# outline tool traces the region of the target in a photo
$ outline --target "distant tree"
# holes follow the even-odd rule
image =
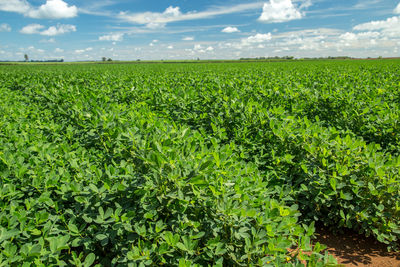
[[[108,58],[107,61],[112,61],[112,59],[110,58]]]
[[[102,60],[103,62],[107,60],[106,57],[102,57]]]
[[[29,59],[28,55],[26,53],[24,56],[25,61],[27,62]]]

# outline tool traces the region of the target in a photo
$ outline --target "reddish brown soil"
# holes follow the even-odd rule
[[[394,267],[400,267],[400,252],[388,252],[385,245],[376,241],[375,239],[371,237],[367,238],[351,231],[346,231],[341,234],[333,234],[324,229],[319,229],[317,232],[317,241],[328,246],[328,252],[336,258],[339,264],[343,266],[359,266]]]

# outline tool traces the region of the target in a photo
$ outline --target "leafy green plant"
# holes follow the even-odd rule
[[[334,228],[347,227],[374,236],[394,250],[398,241],[400,215],[398,109],[399,70],[397,60],[377,63],[351,62],[342,63],[304,62],[260,64],[184,65],[126,65],[120,64],[84,66],[0,66],[0,209],[0,265],[73,266],[231,266],[328,266],[335,263],[331,256],[324,254],[324,246],[313,242],[314,222],[319,221]]]

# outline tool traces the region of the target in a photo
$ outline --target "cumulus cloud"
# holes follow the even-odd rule
[[[46,3],[38,7],[34,7],[29,4],[26,0],[0,0],[0,11],[14,12],[22,14],[27,17],[41,19],[56,19],[69,18],[76,17],[78,13],[77,7],[73,5],[71,6],[62,0],[47,0]]]
[[[251,36],[247,37],[247,38],[242,40],[242,42],[249,44],[258,43],[262,43],[268,41],[272,39],[272,37],[271,33],[263,34],[258,33],[258,34]]]
[[[40,32],[45,26],[38,24],[30,24],[24,27],[20,30],[20,33],[27,34],[40,34]]]
[[[30,10],[27,15],[32,18],[45,19],[52,19],[71,18],[77,16],[78,11],[76,6],[69,6],[68,4],[61,0],[47,0],[45,4],[41,5],[39,8]]]
[[[76,30],[76,26],[72,25],[68,25],[60,24],[61,25],[53,26],[50,27],[46,30],[45,30],[40,33],[41,35],[52,36],[59,35],[71,32],[75,32]]]
[[[394,10],[395,15],[396,14],[400,14],[400,2]]]
[[[156,40],[156,39],[152,41],[149,45],[149,46],[153,47],[155,44],[159,42],[159,40]]]
[[[400,37],[400,18],[399,16],[395,16],[384,20],[373,21],[357,25],[353,27],[353,30],[360,31],[378,31],[383,35],[387,37]]]
[[[358,39],[356,34],[348,32],[346,32],[346,33],[339,36],[340,39],[347,41],[351,41],[356,40]]]
[[[382,35],[378,32],[374,31],[370,31],[366,32],[356,33],[346,32],[345,34],[341,34],[339,37],[339,39],[347,41],[353,41],[363,39],[369,39],[381,37],[379,36]]]
[[[94,49],[91,47],[87,47],[89,48],[76,50],[74,51],[76,54],[80,54],[91,51]]]
[[[385,38],[381,38],[382,36],[383,35],[379,32],[375,31],[369,31],[365,32],[358,32],[360,33],[347,32],[338,36],[338,38],[334,45],[335,46],[339,49],[347,48],[348,49],[356,49],[372,47],[378,44],[379,41],[382,45],[383,43]]]
[[[202,50],[203,48],[201,44],[195,44],[193,49],[196,50]]]
[[[167,8],[164,12],[149,12],[137,13],[121,12],[118,16],[119,18],[132,23],[144,25],[149,28],[162,28],[168,23],[180,21],[194,20],[201,19],[205,19],[213,17],[220,15],[236,13],[257,9],[263,5],[258,2],[256,3],[241,4],[233,6],[215,7],[211,9],[199,12],[191,12],[183,13],[180,11],[180,7],[175,7],[171,6]]]
[[[31,7],[27,1],[23,0],[0,0],[0,11],[13,12],[14,12],[22,14],[27,13],[31,8]]]
[[[357,25],[352,29],[361,31],[362,30],[378,30],[396,27],[399,27],[400,23],[400,21],[399,17],[392,17],[385,20],[373,21]]]
[[[204,47],[200,44],[195,44],[193,49],[191,50],[192,49],[187,50],[192,52],[194,51],[199,53],[203,53],[210,52],[214,51],[214,48],[212,46]]]
[[[64,50],[60,48],[57,48],[53,51],[56,53],[63,53],[64,51]]]
[[[0,25],[0,32],[10,32],[11,30],[11,29],[10,25],[6,24],[7,23],[3,23],[1,24]]]
[[[194,39],[194,37],[185,37],[181,39],[184,41],[193,41]]]
[[[301,12],[294,6],[291,0],[270,0],[269,2],[264,4],[262,13],[258,20],[262,22],[273,23],[277,23],[289,21],[302,18]]]
[[[29,46],[27,49],[28,50],[33,53],[44,53],[45,51],[46,50],[36,48],[33,46]],[[22,49],[25,50],[26,50],[26,49]]]
[[[119,41],[123,41],[124,34],[122,33],[112,33],[112,34],[100,36],[99,39],[101,41],[112,41],[116,42]]]
[[[54,36],[76,31],[76,26],[67,24],[60,24],[56,26],[51,26],[48,28],[44,30],[45,26],[38,24],[29,24],[21,29],[19,33],[28,34],[38,34],[46,36]]]
[[[240,39],[240,42],[226,43],[219,48],[228,48],[232,47],[240,50],[244,49],[248,50],[250,46],[251,47],[260,47],[264,45],[264,44],[272,39],[272,37],[271,33],[261,34],[262,33],[257,33],[257,34],[250,36],[249,37]]]
[[[175,20],[179,20],[179,19],[182,15],[182,14],[179,7],[177,7],[169,6],[163,13],[153,12],[148,12],[132,14],[130,15],[124,12],[120,12],[120,17],[127,20],[128,21],[140,24],[144,24],[149,28],[157,28],[164,27],[167,22],[171,22]]]
[[[239,32],[241,31],[237,29],[239,28],[233,27],[229,27],[231,26],[225,28],[220,32],[228,33],[232,33]]]

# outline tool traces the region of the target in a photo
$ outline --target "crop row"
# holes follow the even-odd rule
[[[321,254],[324,246],[312,242],[315,222],[322,223],[334,229],[347,227],[375,237],[392,249],[396,248],[400,236],[399,129],[399,68],[395,61],[373,63],[328,63],[188,65],[37,66],[33,69],[25,66],[0,68],[0,225],[0,265],[32,264],[36,266],[63,265],[170,265],[189,266],[224,265],[287,266],[300,265],[306,261],[311,266],[321,266],[333,260]]]

